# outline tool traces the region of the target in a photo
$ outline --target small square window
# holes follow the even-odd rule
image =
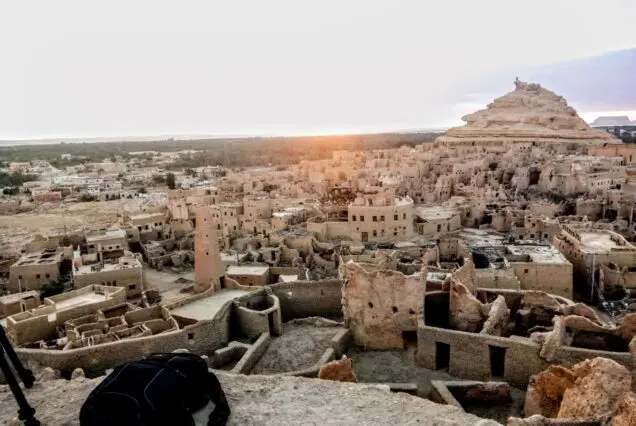
[[[356,215],[353,215],[352,217],[352,221],[356,221]]]
[[[364,222],[364,217],[362,214],[360,217],[360,221],[363,222]]]
[[[385,221],[385,216],[383,215],[380,216],[380,221],[383,221],[381,222]]]
[[[129,285],[128,288],[130,290],[134,290],[136,287],[136,285]]]
[[[40,279],[41,275],[40,274],[36,274],[36,279]]]
[[[45,276],[45,278],[49,279],[50,278],[50,274],[48,273],[46,273]]]
[[[19,280],[22,280],[23,278],[22,274],[21,276],[20,274],[18,277]]]
[[[377,216],[372,216],[372,220],[373,222],[377,222]]]
[[[530,271],[527,269],[528,268],[524,269],[524,273],[526,274]]]
[[[398,216],[396,213],[394,216],[394,220],[397,221],[398,220]]]

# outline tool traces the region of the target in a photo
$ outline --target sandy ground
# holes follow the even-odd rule
[[[283,332],[281,336],[273,338],[268,349],[250,374],[271,374],[287,372],[311,367],[317,362],[327,348],[331,346],[331,340],[341,328],[337,327],[319,327],[311,325],[290,324],[286,322],[283,326]]]

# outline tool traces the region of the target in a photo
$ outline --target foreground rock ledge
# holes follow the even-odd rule
[[[390,393],[387,387],[291,377],[252,376],[217,374],[224,388],[232,410],[228,425],[312,425],[407,424],[448,426],[455,425],[495,425],[499,424],[463,412],[453,406],[441,405],[406,394]],[[27,391],[27,397],[37,411],[37,416],[43,425],[79,425],[79,410],[86,397],[101,379],[78,378],[72,381],[53,380],[35,384],[33,389]],[[0,386],[0,424],[8,424],[17,414],[17,407],[7,386]]]

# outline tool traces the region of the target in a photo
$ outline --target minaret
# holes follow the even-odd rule
[[[208,206],[202,206],[197,209],[194,249],[195,251],[195,269],[196,289],[198,293],[207,289],[213,285],[217,290],[221,288],[221,282],[220,278],[224,275],[224,268],[220,256],[217,229],[217,218],[215,218],[215,210]]]

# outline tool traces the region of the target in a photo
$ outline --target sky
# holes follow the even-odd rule
[[[403,0],[242,0],[214,1],[112,0],[106,1],[2,1],[0,11],[0,140],[47,138],[142,136],[156,135],[295,134],[396,130],[444,126],[456,123],[466,107],[453,102],[453,96],[475,78],[503,70],[542,65],[636,46],[636,0],[516,0]]]

